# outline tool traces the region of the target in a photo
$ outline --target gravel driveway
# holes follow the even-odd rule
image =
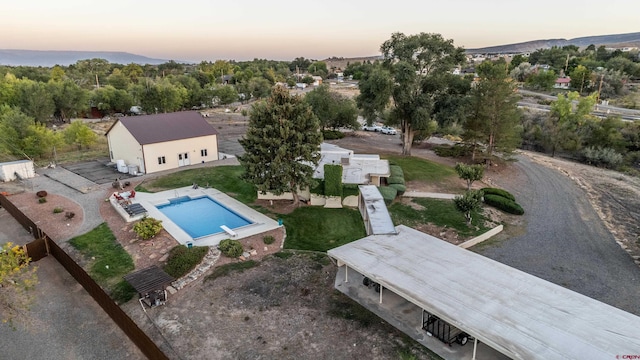
[[[535,163],[525,156],[520,156],[514,166],[519,170],[518,175],[508,178],[496,178],[493,183],[514,193],[518,201],[525,209],[526,230],[524,234],[504,240],[493,242],[476,250],[483,255],[629,312],[640,316],[640,270],[629,255],[617,244],[589,202],[584,191],[566,176],[557,171]]]

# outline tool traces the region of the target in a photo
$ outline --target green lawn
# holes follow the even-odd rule
[[[384,158],[388,159],[391,164],[396,164],[402,167],[406,181],[418,180],[428,182],[443,182],[450,178],[458,178],[455,170],[451,167],[435,163],[424,159],[408,156],[385,155]]]
[[[241,177],[244,172],[242,166],[224,166],[190,169],[163,176],[155,180],[143,183],[137,190],[144,189],[151,189],[160,191],[164,190],[168,190],[180,187],[189,186],[195,183],[202,187],[208,185],[233,197],[246,204],[254,202],[257,198],[257,191],[254,186],[242,180]]]
[[[77,249],[87,258],[92,259],[89,263],[89,275],[104,288],[110,292],[116,289],[124,287],[120,283],[124,281],[122,277],[132,271],[135,267],[131,257],[118,242],[106,223],[104,223],[87,233],[76,237],[70,240],[70,244]]]
[[[287,230],[287,236],[284,247],[290,249],[325,251],[365,237],[366,234],[362,218],[358,210],[345,208],[341,209],[328,209],[321,207],[300,207],[290,214],[285,215],[281,215]]]
[[[463,214],[456,210],[454,203],[450,200],[446,200],[423,198],[415,198],[411,201],[423,208],[419,210],[413,207],[399,203],[392,204],[389,209],[392,219],[395,225],[403,224],[411,227],[427,223],[431,223],[442,227],[446,226],[450,228],[456,229],[461,236],[477,236],[489,230],[484,224],[485,218],[477,212],[472,213],[472,227],[467,226],[465,218]]]

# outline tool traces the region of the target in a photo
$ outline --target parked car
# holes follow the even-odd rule
[[[378,132],[382,131],[382,127],[374,124],[370,125],[365,124],[362,126],[362,130],[367,131],[371,131]]]
[[[391,135],[396,135],[397,133],[396,129],[393,128],[388,126],[383,126],[380,131],[384,134]]]

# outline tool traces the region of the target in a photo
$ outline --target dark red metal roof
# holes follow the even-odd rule
[[[209,124],[201,114],[195,111],[180,112],[135,116],[120,117],[118,120],[123,124],[141,145],[158,143],[183,139],[194,138],[203,136],[216,135],[217,132],[213,126]]]

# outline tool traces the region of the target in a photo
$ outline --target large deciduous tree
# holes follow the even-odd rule
[[[323,129],[329,128],[334,129],[342,127],[346,127],[356,129],[359,125],[357,121],[358,110],[353,100],[336,92],[331,91],[327,85],[322,85],[305,95],[304,101],[311,106],[313,112],[318,118]]]
[[[386,123],[399,126],[402,132],[403,154],[410,155],[414,136],[417,131],[428,128],[433,118],[434,100],[438,93],[449,91],[449,86],[432,86],[433,83],[444,84],[441,78],[452,71],[454,67],[463,64],[465,60],[464,49],[454,46],[452,40],[444,40],[441,35],[424,33],[408,36],[401,33],[394,33],[391,38],[381,45],[381,51],[384,57],[383,70],[378,69],[364,73],[360,85],[361,92],[357,99],[358,105],[369,122],[375,120],[374,116],[382,114],[389,102],[392,106]]]
[[[298,189],[310,186],[313,181],[312,177],[314,169],[320,159],[319,148],[322,138],[319,128],[319,122],[309,106],[298,96],[291,96],[287,90],[281,87],[276,87],[269,98],[265,101],[256,103],[251,110],[249,125],[244,138],[239,141],[246,153],[238,158],[245,168],[245,179],[255,185],[260,193],[271,192],[277,195],[290,191],[293,195],[294,204],[299,205]]]
[[[578,128],[592,117],[590,114],[595,104],[597,94],[593,94],[587,97],[580,97],[577,92],[569,92],[566,96],[562,94],[558,94],[558,99],[551,104],[551,110],[544,124],[543,128],[546,139],[547,146],[551,152],[552,158],[558,149],[573,150],[578,150],[582,141],[579,137]]]

